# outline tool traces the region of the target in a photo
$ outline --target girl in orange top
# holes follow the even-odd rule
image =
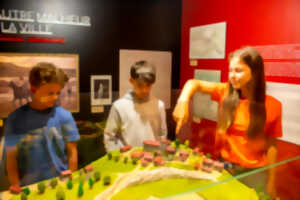
[[[187,121],[189,113],[188,102],[195,92],[200,92],[212,95],[211,99],[219,102],[219,113],[215,145],[222,158],[228,161],[239,165],[247,169],[260,167],[269,164],[275,163],[277,152],[276,141],[275,137],[282,137],[281,116],[281,103],[273,97],[266,95],[265,88],[266,88],[263,59],[257,50],[252,47],[245,47],[234,52],[229,55],[229,75],[227,83],[217,83],[199,80],[188,80],[181,93],[173,113],[173,117],[177,124],[176,133],[178,133],[182,125]],[[274,183],[274,178],[275,169],[271,168],[268,173],[267,186],[267,190],[271,197],[275,196]]]

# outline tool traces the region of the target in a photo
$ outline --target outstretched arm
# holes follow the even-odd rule
[[[17,156],[18,154],[16,146],[7,146],[6,148],[7,152],[6,167],[8,175],[8,180],[9,178],[10,185],[15,186],[20,186],[19,179],[18,167]]]
[[[189,108],[188,106],[190,98],[197,92],[208,94],[212,93],[214,89],[218,86],[219,83],[206,81],[190,79],[191,80],[188,80],[184,86],[179,98],[178,99],[177,103],[173,112],[173,117],[177,124],[176,129],[176,134],[178,134],[183,124],[187,122],[189,114]]]
[[[67,145],[68,162],[68,166],[71,171],[76,171],[78,166],[78,161],[77,146],[76,142],[68,142]]]

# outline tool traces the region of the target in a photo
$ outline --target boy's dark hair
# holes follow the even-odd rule
[[[32,68],[30,72],[29,79],[30,84],[34,86],[39,87],[47,83],[57,83],[64,87],[65,83],[68,82],[69,79],[67,75],[62,69],[58,68],[53,64],[51,63],[42,62],[40,63],[39,63]]]
[[[155,66],[148,62],[149,61],[142,60],[135,63],[131,66],[130,74],[132,79],[139,81],[145,82],[151,84],[152,84],[155,82],[156,76],[156,70]]]

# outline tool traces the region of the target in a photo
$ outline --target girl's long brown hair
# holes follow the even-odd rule
[[[250,109],[249,107],[250,119],[249,124],[247,132],[249,138],[254,138],[260,134],[264,133],[264,128],[266,119],[265,100],[265,92],[266,88],[264,71],[264,67],[263,58],[255,48],[251,47],[244,47],[246,48],[239,49],[235,51],[229,55],[229,62],[234,58],[239,58],[241,62],[245,63],[249,66],[251,70],[252,78],[249,83],[250,89]],[[228,82],[229,88],[225,95],[224,99],[220,106],[219,113],[218,125],[217,130],[224,132],[233,124],[235,111],[240,99],[240,91],[233,88],[229,80]]]

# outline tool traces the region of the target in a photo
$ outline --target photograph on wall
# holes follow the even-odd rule
[[[62,106],[66,109],[72,112],[79,112],[79,78],[78,55],[74,54],[48,54],[8,53],[0,53],[0,117],[5,117],[17,108],[31,101],[32,95],[28,78],[31,68],[37,64],[43,62],[52,63],[57,67],[63,69],[65,73],[69,76],[69,80],[61,92],[60,96],[57,103]]]
[[[135,50],[120,50],[120,63],[119,67],[120,72],[119,87],[119,96],[121,97],[128,91],[132,88],[132,86],[129,81],[130,75],[130,69],[133,64],[138,61],[144,60],[149,62],[156,67],[156,80],[153,86],[151,91],[151,95],[152,95],[159,99],[163,101],[166,109],[170,108],[171,94],[171,78],[172,70],[171,72],[172,64],[172,53],[167,51],[157,51]]]
[[[211,100],[210,95],[197,92],[196,92],[193,97],[193,121],[198,123],[200,122],[202,118],[207,119],[213,121],[217,121],[218,113],[218,103],[214,101]],[[219,70],[195,70],[194,73],[194,79],[201,80],[216,82],[220,82],[221,75],[221,71]]]
[[[112,88],[111,75],[92,75],[91,78],[91,105],[93,106],[106,105],[110,105],[112,101]]]
[[[190,46],[189,55],[190,59],[224,59],[225,57],[226,32],[226,22],[220,22],[222,23],[218,23],[200,26],[190,28]]]

